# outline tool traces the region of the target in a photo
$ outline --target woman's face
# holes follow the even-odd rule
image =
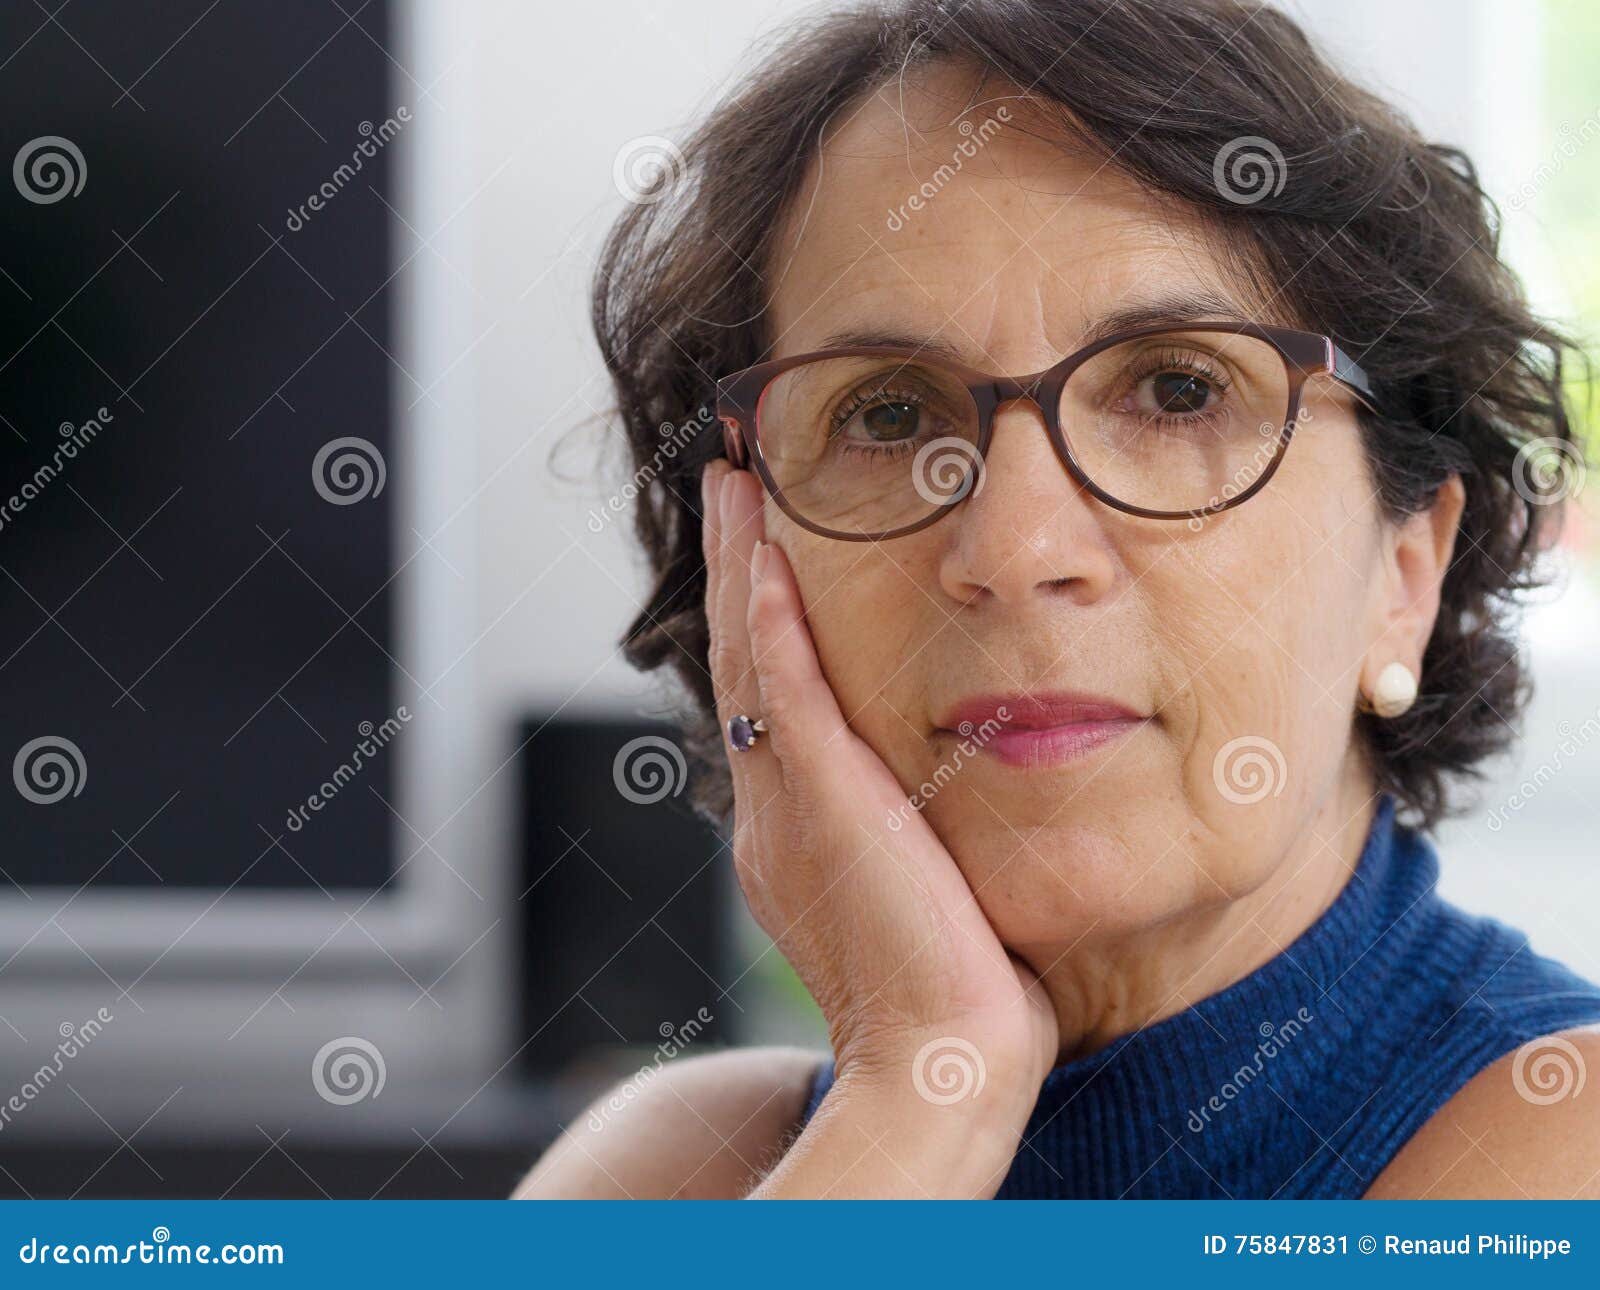
[[[1006,945],[1048,954],[1092,932],[1135,930],[1246,894],[1366,805],[1370,785],[1350,733],[1362,666],[1394,615],[1393,541],[1379,511],[1348,399],[1327,379],[1307,382],[1300,433],[1264,492],[1199,526],[1127,516],[1083,492],[1055,457],[1038,408],[1019,400],[998,409],[982,488],[928,529],[880,544],[838,542],[799,528],[768,498],[765,529],[795,568],[822,666],[851,725],[886,762],[908,793],[937,784],[923,806]],[[1223,297],[1247,321],[1295,325],[1280,304],[1248,296],[1200,225],[1163,212],[1120,170],[1031,136],[1016,99],[990,97],[963,117],[975,126],[1007,103],[1011,120],[980,145],[953,120],[969,83],[947,70],[875,95],[836,127],[792,209],[773,256],[769,315],[778,357],[826,347],[835,334],[875,331],[939,339],[975,368],[1009,375],[1041,371],[1075,349],[1106,314],[1158,302]],[[963,700],[1069,691],[1121,704],[1139,718],[1082,755],[1021,765],[990,746],[969,756],[943,724]],[[921,211],[906,204],[930,183]]]

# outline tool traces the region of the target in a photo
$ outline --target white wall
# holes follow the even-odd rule
[[[631,616],[641,582],[621,523],[597,536],[584,527],[588,511],[612,493],[624,477],[613,454],[607,480],[577,489],[553,480],[548,456],[560,436],[606,410],[609,393],[587,325],[587,290],[599,241],[624,204],[612,183],[612,162],[623,145],[642,134],[677,135],[709,103],[754,35],[797,5],[705,0],[683,5],[629,3],[559,6],[493,0],[451,9],[471,43],[467,58],[432,91],[450,113],[465,153],[462,202],[482,186],[459,216],[456,231],[465,332],[442,361],[455,366],[434,394],[472,399],[473,421],[460,431],[473,439],[477,462],[456,523],[471,531],[479,546],[480,640],[471,657],[489,710],[507,711],[538,704],[586,709],[625,706],[646,689],[615,654],[614,640]],[[599,429],[583,429],[561,461],[568,470],[592,468]]]

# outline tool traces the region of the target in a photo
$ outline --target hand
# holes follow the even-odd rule
[[[788,959],[828,1019],[839,1085],[870,1085],[878,1105],[886,1092],[942,1107],[953,1075],[986,1085],[971,1104],[1025,1120],[1058,1050],[1055,1016],[1035,975],[1003,948],[951,856],[880,758],[849,729],[814,650],[796,581],[783,551],[762,541],[762,490],[755,476],[718,459],[703,475],[710,654],[720,722],[740,713],[763,716],[769,729],[749,752],[730,752],[735,794],[733,853],[741,887],[758,922]]]

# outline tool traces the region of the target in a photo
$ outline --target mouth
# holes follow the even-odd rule
[[[1100,696],[1062,692],[1025,695],[980,695],[963,700],[940,715],[935,733],[970,742],[1004,765],[1028,769],[1052,767],[1075,761],[1119,741],[1144,725],[1150,719],[1116,701]]]

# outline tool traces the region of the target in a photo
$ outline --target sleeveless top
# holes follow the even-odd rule
[[[1528,948],[1527,937],[1491,918],[1468,915],[1437,896],[1437,854],[1420,834],[1395,822],[1394,802],[1384,796],[1353,875],[1328,909],[1282,953],[1215,995],[1048,1073],[998,1198],[1006,1199],[1211,1198],[1360,1198],[1403,1145],[1476,1073],[1521,1045],[1509,1077],[1530,1101],[1551,1100],[1565,1091],[1549,1081],[1575,1077],[1558,1046],[1528,1044],[1535,1038],[1600,1020],[1600,989]],[[808,1121],[832,1083],[833,1063],[818,1067],[804,1115]]]

